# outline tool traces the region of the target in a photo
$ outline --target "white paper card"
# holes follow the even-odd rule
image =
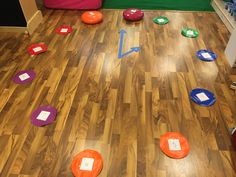
[[[190,30],[188,30],[187,33],[187,35],[194,35],[194,32]]]
[[[66,28],[62,28],[60,32],[64,33],[68,32],[68,29]]]
[[[38,115],[36,119],[39,120],[46,121],[50,114],[50,112],[46,111],[41,111],[39,115]]]
[[[170,139],[168,140],[169,150],[173,151],[177,151],[181,150],[181,148],[180,144],[179,139]]]
[[[94,159],[92,158],[82,158],[82,161],[80,166],[80,170],[92,171],[93,167]]]
[[[210,54],[206,52],[205,53],[201,53],[201,55],[205,58],[212,58]]]
[[[19,77],[21,81],[23,81],[31,77],[26,73],[23,74],[22,73]]]
[[[37,48],[33,48],[34,53],[35,52],[38,52],[42,50],[42,48],[40,47],[35,47]]]
[[[206,94],[202,92],[203,93],[199,93],[195,95],[199,98],[200,101],[205,101],[209,100],[209,99]]]
[[[161,23],[165,21],[164,19],[158,19],[158,22],[162,22]]]

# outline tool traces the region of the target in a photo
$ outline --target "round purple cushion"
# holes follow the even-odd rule
[[[123,13],[124,20],[125,19],[129,21],[137,21],[142,19],[144,15],[143,11],[142,11],[138,9],[132,8],[128,8],[130,9],[126,9]]]
[[[48,125],[54,122],[55,118],[56,120],[57,111],[54,107],[50,106],[42,106],[40,107],[34,111],[33,112],[31,116],[31,120],[32,124],[39,127],[43,126]],[[45,120],[41,119],[39,119],[40,112],[41,114],[42,112],[42,111],[46,113],[48,113],[48,114]]]

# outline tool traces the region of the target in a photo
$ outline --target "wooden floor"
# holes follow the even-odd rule
[[[82,24],[79,19],[81,12],[76,11],[46,10],[44,22],[32,36],[6,33],[0,33],[0,154],[0,177],[72,177],[70,165],[74,155],[85,149],[93,149],[98,151],[103,155],[104,167],[100,177],[236,177],[236,154],[231,144],[228,129],[236,125],[236,97],[233,91],[229,89],[230,79],[236,79],[230,70],[224,55],[224,50],[230,34],[215,13],[202,13],[154,11],[146,11],[144,20],[137,23],[128,23],[122,20],[122,11],[108,10],[104,11],[104,22],[98,25],[90,26]],[[159,147],[160,136],[168,131],[177,131],[182,133],[189,141],[191,148],[190,154],[186,158],[179,160],[170,159],[162,153]],[[56,122],[52,125],[40,128],[33,126],[30,121],[31,112],[39,106],[49,104],[56,107],[59,112]],[[196,87],[206,88],[214,92],[218,98],[216,104],[208,108],[198,106],[189,100],[188,93]],[[15,85],[11,79],[15,73],[24,69],[33,69],[38,75],[31,85]],[[128,32],[125,37],[125,51],[134,46],[141,46],[141,51],[119,60],[117,56],[120,29],[124,29]],[[216,62],[205,63],[195,58],[195,54],[197,50],[206,48],[215,51],[219,56]],[[49,46],[48,52],[35,57],[30,57],[26,51],[29,44],[43,42]],[[183,38],[180,33],[182,27],[192,27],[200,30],[200,36],[196,39]],[[74,32],[66,37],[55,34],[54,29],[62,24],[71,24],[74,28]],[[167,16],[171,22],[165,26],[153,25],[152,18],[159,15]]]

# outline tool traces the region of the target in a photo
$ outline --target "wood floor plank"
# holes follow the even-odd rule
[[[41,26],[30,36],[23,34],[1,33],[0,38],[0,171],[0,177],[72,177],[70,166],[74,156],[84,149],[93,149],[98,151],[102,154],[104,165],[100,177],[236,177],[235,167],[236,155],[230,137],[229,129],[236,125],[236,99],[235,92],[228,88],[232,78],[235,82],[235,69],[230,69],[224,54],[224,50],[229,38],[229,32],[215,13],[202,12],[146,11],[144,20],[132,23],[122,19],[122,10],[101,10],[104,16],[103,22],[96,25],[86,25],[79,20],[82,12],[70,10],[55,10],[43,9],[44,18]],[[160,136],[169,131],[176,131],[182,133],[188,140],[191,148],[190,153],[185,159],[175,160],[168,157],[160,150]],[[51,105],[57,108],[58,116],[53,124],[40,128],[32,125],[30,121],[30,115],[39,105]],[[202,87],[211,90],[216,95],[217,101],[212,107],[201,107],[192,102],[189,98],[189,92],[196,87]],[[31,84],[23,85],[16,85],[11,79],[19,70],[31,69],[36,72],[36,77]],[[215,51],[219,58],[213,62],[204,62],[197,59],[195,55],[196,50],[207,48]],[[141,51],[118,59],[119,33],[121,29],[125,30],[123,53],[129,51],[131,47],[140,47]],[[27,49],[31,43],[45,43],[48,47],[48,51],[37,56],[29,56]],[[200,35],[197,39],[186,38],[181,35],[181,30],[184,26],[199,29]],[[74,31],[67,36],[61,36],[55,33],[55,29],[64,24],[71,25]],[[167,16],[170,20],[169,24],[162,26],[153,23],[151,19],[160,15]]]

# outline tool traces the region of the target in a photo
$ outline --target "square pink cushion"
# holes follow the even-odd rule
[[[78,9],[82,10],[91,9],[99,9],[102,5],[102,0],[44,0],[44,4],[47,8],[64,9]]]

